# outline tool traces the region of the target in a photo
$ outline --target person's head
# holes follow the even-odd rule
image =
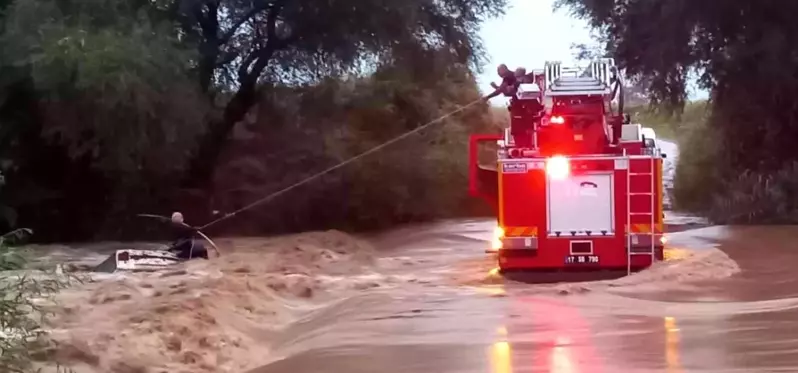
[[[171,221],[174,223],[175,223],[179,224],[184,222],[184,219],[182,213],[178,212],[173,212],[171,217]]]
[[[511,72],[508,67],[504,64],[500,64],[497,69],[497,72],[499,76],[503,78],[507,76]]]
[[[522,77],[526,75],[526,69],[522,67],[520,67],[515,70],[515,76],[518,77]]]

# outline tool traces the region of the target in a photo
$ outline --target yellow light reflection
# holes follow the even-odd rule
[[[503,246],[502,239],[505,235],[505,232],[503,228],[499,226],[494,228],[493,235],[491,241],[491,246],[488,251],[492,252],[496,252],[502,249]]]
[[[511,348],[509,343],[505,341],[501,341],[493,344],[490,351],[491,369],[492,373],[513,373],[511,358]]]
[[[497,334],[503,338],[506,338],[508,334],[507,328],[504,326],[502,326],[497,329]]]
[[[678,260],[682,260],[687,258],[693,255],[691,251],[684,248],[679,248],[670,246],[664,249],[664,259],[667,261]]]
[[[503,287],[493,286],[482,286],[480,287],[476,287],[472,288],[475,292],[481,294],[493,297],[503,297],[507,295],[505,290]]]
[[[503,244],[500,238],[493,238],[491,242],[491,246],[489,250],[491,252],[496,252],[502,249],[503,248]]]
[[[684,372],[680,363],[679,344],[679,333],[680,329],[677,327],[675,318],[671,317],[664,317],[665,341],[665,355],[667,370],[670,373],[679,373]]]
[[[571,373],[575,372],[574,366],[571,360],[570,352],[568,347],[562,346],[555,346],[552,352],[550,365],[549,372],[554,373]]]

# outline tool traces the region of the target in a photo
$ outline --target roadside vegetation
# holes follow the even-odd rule
[[[68,275],[59,274],[41,269],[33,272],[21,273],[29,266],[24,252],[13,245],[33,233],[27,229],[18,229],[0,236],[0,372],[19,373],[37,372],[36,362],[48,359],[55,344],[49,339],[45,326],[48,315],[47,306],[53,295],[79,278]],[[59,368],[58,372],[69,372],[69,370]]]
[[[639,105],[627,108],[626,110],[631,116],[632,123],[639,123],[646,127],[650,127],[654,129],[658,138],[670,141],[679,142],[684,141],[691,130],[693,128],[704,123],[707,117],[707,101],[686,102],[684,111],[673,115],[659,111],[647,105]]]
[[[559,0],[559,4],[590,23],[598,33],[608,54],[635,79],[645,82],[651,105],[669,113],[677,114],[685,110],[688,77],[697,75],[699,85],[711,94],[705,121],[697,121],[676,133],[681,154],[675,182],[675,203],[678,208],[702,214],[717,223],[798,223],[798,154],[795,150],[795,140],[798,136],[798,107],[794,103],[798,90],[798,64],[796,58],[798,31],[788,15],[798,11],[798,3],[783,3],[742,0],[718,2],[707,8],[703,2],[658,0],[642,2]]]
[[[210,221],[213,210],[229,212],[478,99],[474,75],[486,61],[478,34],[480,22],[503,12],[506,0],[372,2],[360,0],[307,4],[280,0],[254,2],[175,0],[149,2],[121,1],[80,2],[0,0],[0,169],[7,182],[0,195],[0,228],[11,229],[19,224],[35,229],[37,240],[64,241],[106,238],[154,238],[158,230],[134,214],[183,211],[191,223]],[[466,197],[466,135],[490,124],[489,106],[482,102],[401,143],[293,191],[218,227],[210,234],[270,233],[325,228],[368,229],[404,222],[479,213],[482,204]]]

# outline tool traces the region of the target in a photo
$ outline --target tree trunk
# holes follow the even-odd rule
[[[228,142],[230,134],[237,123],[244,119],[246,115],[256,102],[257,96],[256,84],[252,83],[242,87],[232,98],[227,105],[221,118],[212,120],[207,131],[201,138],[197,149],[190,161],[185,180],[184,186],[188,188],[209,188],[215,170],[222,152]]]

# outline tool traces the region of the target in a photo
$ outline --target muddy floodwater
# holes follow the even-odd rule
[[[668,239],[665,261],[634,275],[612,280],[542,284],[519,283],[502,278],[495,269],[495,258],[484,252],[496,223],[490,219],[453,221],[406,227],[370,237],[355,238],[340,232],[322,232],[272,239],[219,239],[225,255],[220,259],[190,263],[162,273],[109,275],[64,293],[52,327],[52,337],[60,342],[59,359],[83,373],[120,372],[329,373],[471,373],[549,372],[553,373],[718,372],[798,372],[798,227],[708,227],[699,219],[667,211]],[[108,253],[131,244],[100,244],[78,248],[53,248],[43,260],[100,263]],[[667,155],[664,185],[669,189],[677,152],[674,145],[662,142]]]
[[[61,342],[63,358],[80,372],[248,372],[252,373],[315,372],[465,372],[496,373],[529,372],[798,372],[798,279],[794,269],[798,259],[798,227],[696,227],[700,222],[685,216],[667,214],[673,233],[668,235],[667,260],[632,276],[611,280],[570,283],[532,284],[508,281],[495,272],[495,259],[484,252],[495,222],[488,220],[453,221],[404,228],[356,242],[343,233],[327,232],[269,241],[257,238],[221,240],[223,248],[238,248],[220,259],[196,262],[164,273],[111,275],[65,293],[53,335]]]
[[[492,223],[475,221],[405,229],[378,238],[378,246],[390,247],[395,256],[387,255],[382,260],[388,268],[395,261],[394,272],[415,278],[412,283],[348,298],[286,329],[272,351],[274,362],[250,372],[463,372],[498,373],[519,372],[798,372],[798,278],[793,271],[798,259],[798,230],[794,227],[715,227],[684,231],[670,236],[670,262],[638,275],[618,280],[576,284],[533,285],[503,281],[490,274],[491,262],[481,253]]]

